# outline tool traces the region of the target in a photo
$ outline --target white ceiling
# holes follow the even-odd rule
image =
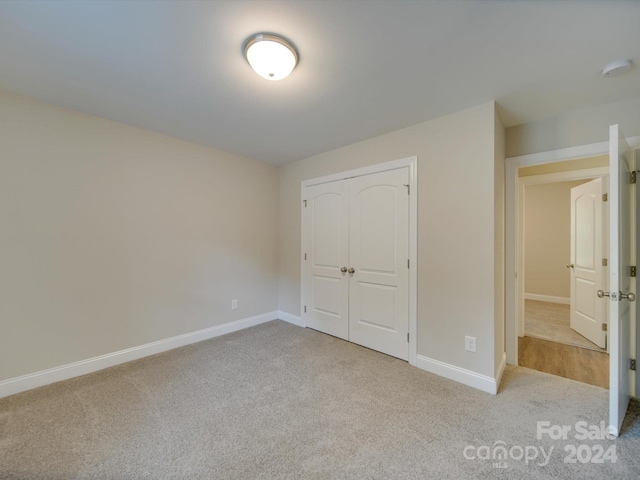
[[[640,96],[640,73],[637,66],[623,76],[605,79],[599,75],[604,64],[626,57],[640,63],[640,1],[456,1],[348,1],[168,1],[6,1],[0,1],[0,88],[64,106],[276,164],[289,162],[493,100],[498,101],[506,127],[521,124],[579,108]],[[247,36],[262,31],[279,33],[294,41],[302,60],[289,78],[272,83],[255,75],[242,56],[241,45]]]

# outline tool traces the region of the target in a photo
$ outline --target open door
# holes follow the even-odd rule
[[[570,327],[596,345],[601,348],[606,348],[606,305],[596,297],[596,290],[605,288],[603,259],[607,256],[603,249],[603,213],[604,209],[603,194],[603,178],[597,178],[589,182],[580,185],[571,189],[571,263],[566,266],[571,269],[570,280]]]
[[[617,125],[612,125],[610,129],[610,219],[610,277],[609,292],[598,291],[598,297],[607,297],[609,305],[610,379],[610,424],[609,428],[612,435],[618,436],[626,413],[630,397],[631,372],[630,368],[631,352],[631,302],[635,301],[635,281],[632,285],[630,256],[632,217],[635,213],[635,205],[631,205],[630,184],[635,181],[635,160]]]

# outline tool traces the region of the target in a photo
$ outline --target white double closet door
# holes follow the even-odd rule
[[[305,205],[303,227],[305,261],[303,317],[308,327],[408,361],[409,294],[409,169],[405,167],[306,187],[304,193]]]

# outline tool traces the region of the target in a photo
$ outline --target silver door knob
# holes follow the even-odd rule
[[[634,302],[636,299],[636,295],[633,293],[623,294],[625,293],[620,292],[620,296],[619,294],[620,299],[626,299],[630,302]]]
[[[340,271],[343,273],[346,273],[347,271],[347,267],[342,267]]]
[[[350,268],[349,267],[348,272],[351,274],[355,273],[355,269],[354,268]]]
[[[608,297],[610,296],[610,292],[605,292],[602,290],[598,290],[597,293],[597,295],[599,298]]]
[[[574,268],[575,265],[572,263],[571,264],[567,264],[566,267],[567,268]]]

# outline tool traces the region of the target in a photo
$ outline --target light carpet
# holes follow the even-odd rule
[[[575,424],[580,421],[596,425],[607,419],[607,390],[522,368],[507,367],[499,394],[494,396],[419,370],[404,362],[320,333],[276,321],[0,400],[0,479],[422,479],[531,478],[535,479],[638,478],[640,474],[640,408],[633,402],[622,437],[617,440],[575,440]],[[582,459],[591,458],[601,444],[604,450],[614,445],[617,456],[616,462],[564,464],[567,444],[582,449]],[[536,421],[572,427],[567,440],[536,439]],[[514,453],[501,462],[476,458],[501,441]],[[517,448],[553,448],[548,464],[542,466],[542,455],[527,464]]]
[[[525,335],[561,343],[599,351],[606,351],[606,349],[602,349],[575,331],[570,328],[570,305],[530,300],[525,300]]]

